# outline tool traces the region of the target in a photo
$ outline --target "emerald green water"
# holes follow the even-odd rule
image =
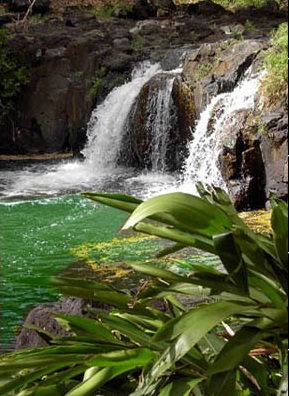
[[[65,276],[73,277],[98,279],[113,283],[120,287],[135,287],[140,278],[122,263],[128,260],[148,260],[157,265],[163,265],[176,272],[190,271],[190,263],[200,263],[205,261],[207,265],[218,266],[219,262],[216,257],[202,256],[198,253],[186,255],[186,261],[182,262],[175,257],[156,261],[154,253],[162,247],[164,242],[144,236],[137,236],[133,234],[122,234],[118,232],[129,215],[108,207],[96,204],[78,195],[71,195],[37,200],[30,200],[14,202],[0,201],[0,214],[1,228],[0,237],[1,253],[0,272],[1,276],[0,285],[1,306],[0,329],[0,350],[8,350],[12,344],[28,311],[33,307],[43,302],[57,301],[60,297],[57,291],[51,287],[50,282],[51,277],[61,274]]]
[[[108,241],[114,238],[127,217],[127,215],[119,211],[103,206],[96,205],[78,195],[32,201],[12,202],[0,202],[1,231],[0,235],[1,253],[1,346],[5,348],[11,342],[28,310],[32,307],[42,302],[55,300],[58,298],[57,291],[50,287],[50,277],[57,274],[78,258],[72,252],[74,248],[88,242],[92,244]]]

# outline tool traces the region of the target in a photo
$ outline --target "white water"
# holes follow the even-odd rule
[[[207,185],[213,185],[227,190],[218,165],[218,160],[222,147],[222,141],[227,136],[227,132],[234,134],[234,128],[236,120],[234,113],[243,110],[253,109],[255,104],[255,96],[258,90],[260,82],[259,77],[246,77],[231,93],[220,94],[213,98],[201,115],[195,129],[194,138],[189,147],[189,155],[184,167],[184,179],[182,188],[188,191],[195,192],[195,186],[197,182],[201,182]]]
[[[85,159],[85,166],[100,174],[109,173],[116,167],[116,162],[121,146],[124,133],[124,128],[131,109],[143,86],[155,75],[161,71],[160,65],[156,64],[152,65],[148,63],[144,63],[133,72],[131,81],[113,90],[107,97],[104,102],[93,111],[88,127],[88,141],[83,151]]]
[[[141,67],[134,71],[131,81],[112,91],[101,105],[96,108],[88,125],[88,142],[83,152],[85,160],[81,162],[76,160],[71,162],[54,165],[35,165],[19,170],[5,170],[0,172],[1,199],[10,198],[44,197],[83,191],[121,192],[144,198],[171,191],[181,191],[195,193],[195,183],[199,181],[208,184],[224,187],[224,183],[217,166],[223,127],[234,127],[234,111],[253,108],[254,104],[254,97],[257,91],[259,83],[258,79],[247,78],[231,93],[219,95],[212,101],[202,114],[200,119],[196,126],[194,138],[189,147],[190,154],[184,166],[184,175],[173,175],[166,172],[166,166],[163,154],[166,150],[167,140],[167,129],[170,121],[168,117],[174,76],[169,73],[165,88],[154,94],[148,108],[154,116],[151,120],[149,117],[146,125],[154,131],[150,147],[152,163],[152,172],[144,172],[134,169],[118,167],[116,162],[123,139],[126,121],[132,107],[142,87],[155,75],[162,72],[158,64],[152,65],[145,62]],[[212,133],[208,134],[208,124],[213,122],[214,126]],[[212,121],[212,113],[216,115]]]
[[[172,91],[175,77],[167,77],[164,86],[155,87],[149,91],[149,99],[146,110],[148,115],[146,124],[146,128],[151,138],[149,149],[149,153],[151,160],[151,170],[156,173],[160,172],[163,173],[167,171],[167,163],[166,154],[168,150],[170,134],[169,134],[171,127]]]

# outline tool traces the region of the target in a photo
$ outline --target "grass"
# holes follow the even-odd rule
[[[273,34],[271,40],[272,46],[266,53],[264,62],[267,72],[267,74],[261,88],[268,104],[273,104],[280,100],[288,106],[288,23],[282,23],[279,27]]]

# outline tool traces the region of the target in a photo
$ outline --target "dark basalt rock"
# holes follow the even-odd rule
[[[25,320],[21,330],[16,340],[16,344],[15,349],[17,350],[29,348],[49,346],[50,338],[44,334],[40,333],[41,332],[51,334],[55,337],[66,337],[72,334],[63,328],[56,319],[54,314],[57,313],[69,315],[75,315],[85,317],[91,317],[88,309],[92,307],[108,311],[112,308],[107,305],[100,303],[89,301],[74,297],[66,297],[57,302],[45,303],[37,306],[30,311]],[[25,326],[36,326],[40,331],[39,333],[38,331]]]

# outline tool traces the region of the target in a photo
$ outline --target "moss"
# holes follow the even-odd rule
[[[142,50],[144,48],[145,44],[145,40],[141,35],[137,35],[131,42],[131,49],[136,50]]]
[[[104,67],[103,67],[96,71],[95,75],[88,83],[88,91],[87,96],[91,101],[95,101],[103,83],[103,80],[107,74],[107,69]]]

